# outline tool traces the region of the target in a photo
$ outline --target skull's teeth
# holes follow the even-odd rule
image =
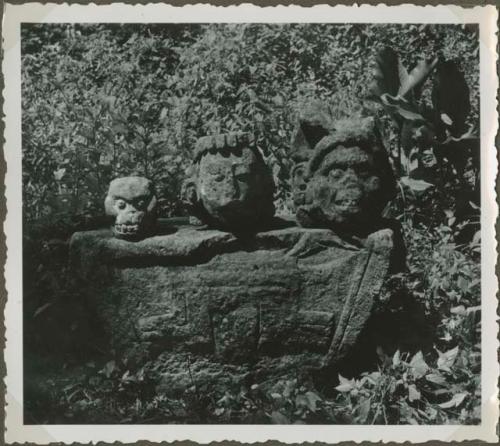
[[[115,231],[120,234],[133,234],[137,232],[139,228],[137,224],[135,225],[120,224],[116,224],[115,227]]]

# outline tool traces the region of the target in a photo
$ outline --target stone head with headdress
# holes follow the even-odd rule
[[[333,122],[328,134],[319,141],[309,155],[305,169],[306,185],[304,205],[297,208],[297,220],[304,226],[324,227],[348,233],[361,235],[369,233],[380,219],[384,207],[396,195],[395,180],[387,153],[384,147],[379,129],[374,118],[351,118]]]
[[[195,154],[190,176],[184,184],[183,196],[192,214],[208,226],[232,232],[251,232],[265,228],[274,215],[274,206],[273,202],[274,186],[272,175],[255,143],[253,135],[246,133],[229,133],[203,137],[196,142]]]

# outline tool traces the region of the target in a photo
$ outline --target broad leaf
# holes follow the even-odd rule
[[[451,61],[443,61],[438,64],[432,92],[432,101],[436,118],[435,125],[443,129],[445,128],[450,132],[452,136],[458,136],[464,132],[466,120],[471,108],[469,88],[462,73],[455,62]]]
[[[307,402],[307,406],[311,412],[316,412],[317,408],[317,401],[321,401],[321,397],[320,397],[315,393],[311,391],[307,391],[305,395]]]
[[[274,425],[275,424],[290,424],[290,420],[283,414],[282,413],[277,411],[273,411],[271,414],[271,419]]]
[[[423,180],[415,179],[405,176],[406,177],[401,177],[400,182],[402,184],[410,189],[414,192],[423,192],[432,187],[434,187],[434,185]]]
[[[345,378],[339,374],[339,380],[340,384],[334,388],[337,389],[335,390],[342,392],[348,392],[354,389],[354,380],[349,380]]]
[[[400,356],[400,352],[401,351],[397,350],[394,355],[392,359],[392,363],[394,367],[395,366],[399,365],[401,361]]]
[[[408,386],[408,393],[409,401],[412,402],[420,399],[421,395],[421,394],[418,390],[414,384],[412,384]]]
[[[65,168],[61,168],[53,172],[55,180],[57,181],[61,181],[64,176],[66,172],[66,170]]]
[[[442,370],[449,371],[451,366],[453,366],[453,365],[455,361],[459,350],[458,346],[448,351],[443,353],[436,349],[439,355],[439,357],[437,363],[438,369]]]
[[[441,385],[445,385],[446,384],[446,380],[441,374],[437,373],[430,373],[425,376],[426,380],[435,384]]]
[[[425,118],[416,110],[415,106],[408,101],[404,98],[400,96],[392,96],[388,94],[382,94],[381,99],[382,103],[388,111],[390,113],[396,114],[402,117],[403,119],[413,121],[425,122]]]
[[[429,367],[425,361],[423,355],[421,351],[418,351],[413,357],[410,362],[410,366],[412,367],[413,374],[416,379],[418,379],[422,377],[429,371]]]
[[[392,96],[397,95],[400,85],[399,62],[397,53],[390,47],[385,47],[377,53],[373,65],[373,81],[370,87],[370,92],[374,97],[379,97],[386,93]]]
[[[453,397],[449,401],[439,404],[439,407],[446,409],[450,408],[457,407],[463,402],[465,398],[468,394],[466,393],[457,393],[453,395]]]
[[[472,240],[472,244],[475,245],[480,245],[481,241],[481,232],[479,229],[474,235]]]

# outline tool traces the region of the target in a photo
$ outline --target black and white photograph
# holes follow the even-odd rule
[[[213,21],[202,15],[195,21],[86,21],[74,20],[20,21],[18,30],[20,112],[19,185],[22,202],[16,231],[22,271],[18,271],[18,306],[20,407],[22,426],[119,425],[229,425],[382,426],[483,426],[494,412],[496,377],[485,387],[484,372],[498,373],[494,357],[485,363],[485,348],[496,351],[495,245],[494,240],[496,153],[494,145],[495,109],[482,103],[485,45],[480,21],[430,22],[330,21]],[[485,301],[489,307],[488,331],[484,327]],[[494,118],[485,120],[484,109]]]

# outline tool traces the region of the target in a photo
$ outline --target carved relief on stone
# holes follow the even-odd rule
[[[231,232],[256,232],[268,226],[274,215],[274,207],[273,200],[274,186],[272,175],[255,144],[252,135],[245,133],[230,133],[203,137],[197,141],[191,175],[183,185],[183,199],[190,213],[208,226]]]
[[[105,201],[105,210],[107,215],[114,217],[113,232],[115,237],[131,241],[136,241],[153,235],[157,217],[156,213],[157,203],[154,186],[152,182],[146,178],[135,176],[116,178],[110,184]]]
[[[357,342],[371,315],[375,300],[390,269],[390,246],[358,247],[347,243],[330,230],[293,227],[262,232],[247,240],[229,233],[215,230],[200,231],[186,225],[172,234],[147,239],[137,244],[117,242],[98,231],[75,233],[71,242],[71,257],[75,259],[75,276],[79,278],[83,292],[94,305],[116,352],[142,353],[167,352],[175,357],[175,352],[191,353],[194,365],[202,358],[226,364],[254,364],[258,360],[271,373],[277,373],[274,362],[296,360],[301,368],[311,364],[315,368],[335,364],[346,356]],[[290,255],[290,250],[308,240],[313,242],[321,238],[321,247],[307,242],[298,255]],[[255,373],[258,367],[249,366]]]

